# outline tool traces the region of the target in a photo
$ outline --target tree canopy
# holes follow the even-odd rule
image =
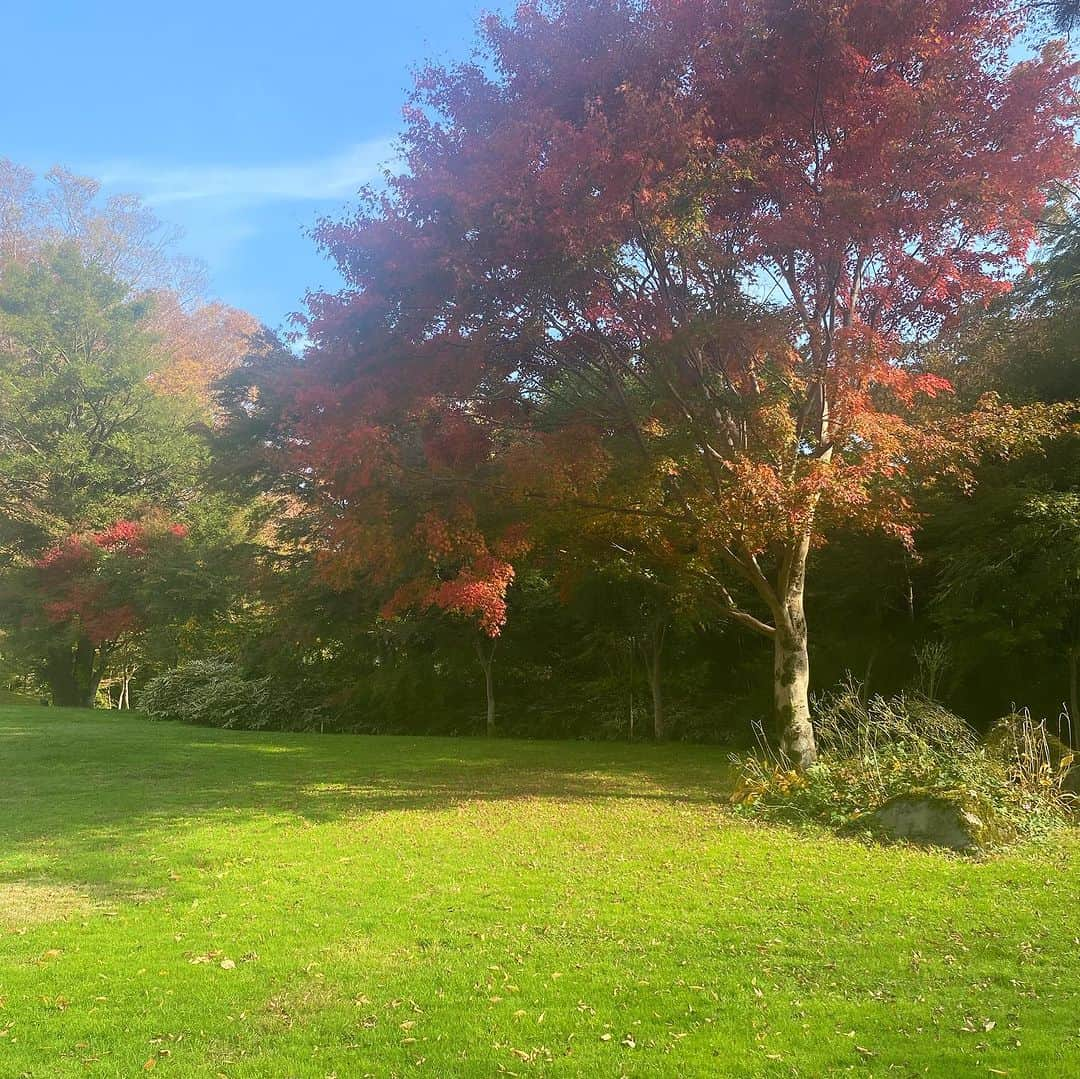
[[[398,170],[315,233],[346,286],[311,296],[294,336],[254,334],[254,319],[204,296],[162,225],[137,198],[104,198],[98,184],[58,168],[43,178],[4,162],[0,174],[0,541],[10,599],[4,651],[41,670],[95,662],[150,673],[191,659],[304,704],[295,723],[363,730],[500,730],[538,734],[748,739],[771,710],[786,762],[805,769],[817,754],[810,693],[852,673],[875,691],[940,693],[986,728],[1017,700],[1077,702],[1076,584],[1077,66],[1036,5],[964,0],[552,0],[483,19],[473,61],[421,67],[406,107]],[[123,550],[97,541],[129,525],[155,540]],[[80,571],[55,581],[42,559],[70,548]],[[163,551],[160,606],[139,590]]]
[[[708,578],[729,617],[773,641],[775,703],[786,753],[801,766],[813,761],[804,594],[809,552],[842,525],[882,531],[910,545],[918,517],[911,490],[936,478],[967,482],[980,451],[1033,445],[1054,431],[1061,412],[982,399],[964,414],[941,400],[951,385],[912,351],[971,307],[1001,297],[1032,244],[1049,186],[1076,170],[1074,67],[1059,43],[1018,64],[1010,56],[1023,24],[1020,10],[983,0],[816,2],[611,2],[523,4],[511,19],[487,18],[476,63],[423,69],[406,114],[405,169],[346,220],[325,223],[319,237],[349,282],[342,293],[315,297],[306,331],[312,343],[292,396],[292,453],[319,519],[323,570],[342,585],[361,579],[388,593],[386,613],[430,605],[473,617],[491,634],[505,622],[505,594],[539,517],[556,512],[572,530],[602,530],[622,548]]]
[[[0,278],[0,535],[0,548],[11,557],[32,557],[52,539],[69,532],[103,526],[138,507],[167,506],[176,510],[196,495],[198,473],[206,461],[201,441],[185,428],[192,415],[182,403],[158,392],[147,382],[157,359],[158,339],[150,329],[151,298],[131,296],[130,288],[84,260],[73,245],[64,245],[44,253],[43,261],[10,265]]]

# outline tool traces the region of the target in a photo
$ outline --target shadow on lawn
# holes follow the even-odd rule
[[[234,813],[298,817],[313,824],[382,811],[440,810],[475,801],[546,799],[602,803],[616,798],[704,804],[724,802],[729,786],[726,753],[718,748],[414,737],[244,733],[153,723],[137,718],[41,709],[19,709],[16,714],[0,709],[0,755],[4,781],[0,789],[0,836],[7,849],[43,841],[85,852],[137,841],[140,833],[174,826],[177,822]]]

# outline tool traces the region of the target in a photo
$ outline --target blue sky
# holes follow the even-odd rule
[[[142,193],[162,218],[185,228],[184,249],[210,265],[212,292],[275,326],[300,306],[307,287],[334,285],[335,275],[302,232],[318,215],[341,210],[358,187],[389,161],[412,66],[428,57],[465,58],[471,49],[475,19],[482,12],[507,6],[497,0],[407,0],[301,3],[190,0],[182,4],[150,4],[125,0],[42,0],[9,6],[4,18],[5,57],[0,69],[0,101],[4,101],[0,155],[43,171],[56,162],[105,180],[110,189]]]

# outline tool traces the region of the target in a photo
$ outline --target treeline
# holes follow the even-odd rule
[[[252,350],[259,322],[245,313],[206,299],[200,268],[176,253],[176,237],[135,196],[102,197],[97,182],[56,168],[42,178],[8,161],[0,161],[0,541],[0,656],[6,678],[22,692],[69,706],[129,700],[132,681],[176,661],[185,643],[197,637],[199,620],[222,610],[234,592],[226,585],[238,539],[246,535],[242,508],[214,486],[207,434],[216,421],[210,386]]]
[[[462,620],[435,613],[380,618],[381,594],[362,586],[339,590],[321,572],[296,478],[274,470],[263,425],[276,408],[272,390],[301,362],[290,349],[258,339],[244,356],[227,335],[208,351],[210,373],[193,396],[179,397],[155,385],[154,371],[177,363],[177,349],[152,328],[153,306],[138,285],[109,274],[62,240],[7,263],[0,287],[3,460],[3,657],[8,685],[61,704],[136,705],[145,684],[165,671],[210,657],[223,660],[248,681],[271,679],[288,711],[242,707],[230,714],[231,723],[349,731],[472,733],[486,729],[490,689],[497,731],[539,737],[670,738],[747,744],[772,711],[767,645],[658,576],[641,576],[630,563],[581,564],[572,580],[558,559],[530,559],[509,590],[507,627],[496,641]],[[1017,703],[1054,718],[1064,709],[1075,715],[1080,644],[1080,445],[1071,433],[1040,451],[982,465],[974,489],[927,496],[915,552],[888,538],[842,533],[814,555],[815,575],[807,596],[807,619],[817,632],[811,658],[818,689],[852,675],[868,693],[926,692],[984,727]],[[932,348],[972,400],[991,389],[1013,404],[1080,399],[1079,229],[1065,216],[1047,234],[1046,253],[1008,299]]]
[[[883,20],[879,3],[694,0],[686,5],[558,2],[483,23],[485,65],[423,69],[406,113],[402,172],[316,236],[347,282],[339,293],[311,296],[294,340],[281,341],[183,287],[167,238],[136,200],[99,201],[93,184],[57,171],[43,183],[7,167],[11,221],[0,282],[0,526],[2,651],[13,685],[60,703],[135,705],[158,715],[236,726],[748,742],[772,734],[796,768],[816,759],[811,692],[851,678],[864,694],[913,692],[942,701],[983,729],[1017,705],[1054,718],[1078,714],[1080,638],[1080,448],[1075,432],[1080,231],[1076,214],[1076,69],[1060,41],[1015,65],[1022,24],[988,0],[933,0]]]
[[[296,477],[229,466],[248,455],[269,412],[265,362],[262,357],[237,369],[222,389],[232,417],[217,442],[223,477],[243,475],[262,493],[297,483],[284,499],[295,499],[290,550],[263,556],[263,613],[226,650],[252,670],[297,687],[311,711],[307,724],[323,729],[447,733],[483,732],[487,710],[486,681],[490,665],[499,731],[531,737],[670,738],[752,744],[755,724],[772,731],[771,649],[678,580],[644,572],[616,551],[602,563],[589,552],[568,566],[565,552],[533,552],[509,589],[506,627],[495,641],[467,622],[435,612],[380,618],[385,590],[333,587],[322,573],[300,509],[304,483]],[[1080,442],[1071,430],[1037,450],[983,461],[969,485],[931,489],[918,496],[920,524],[913,550],[891,537],[843,529],[812,554],[813,572],[806,592],[814,688],[820,691],[852,677],[867,695],[919,692],[941,701],[983,730],[1016,707],[1027,707],[1068,736],[1071,724],[1058,716],[1077,716],[1080,651]],[[1044,232],[1044,252],[1010,296],[927,346],[927,357],[953,380],[962,403],[997,393],[1003,407],[1080,400],[1080,224],[1062,206]],[[241,405],[261,383],[264,409],[254,413]],[[298,361],[281,351],[276,362],[289,369]]]

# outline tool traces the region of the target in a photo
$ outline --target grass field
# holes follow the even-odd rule
[[[199,1076],[257,1077],[528,1076],[1067,1076],[1080,1057],[1080,838],[981,864],[741,823],[724,809],[725,756],[715,749],[501,741],[245,734],[152,724],[131,716],[3,706],[0,722],[0,1076]]]

